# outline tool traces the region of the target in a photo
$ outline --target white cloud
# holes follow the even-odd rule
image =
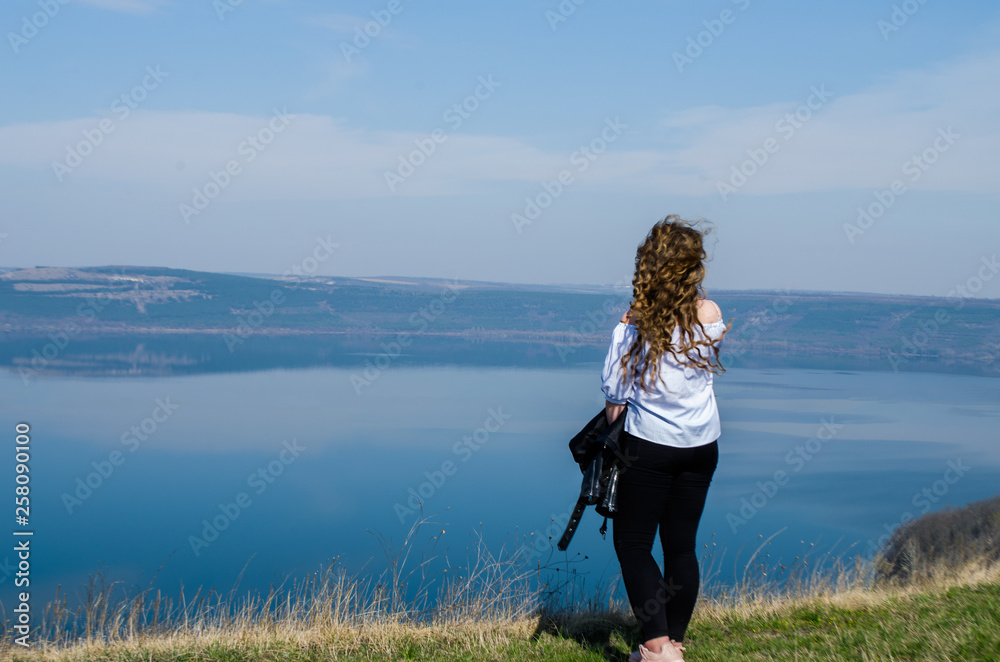
[[[153,12],[163,5],[168,3],[164,0],[76,0],[81,3],[94,6],[103,9],[127,13],[140,14],[148,14]]]
[[[349,43],[353,43],[355,36],[364,42],[379,41],[385,40],[401,42],[412,45],[417,40],[413,35],[397,29],[394,23],[402,13],[390,14],[383,9],[386,15],[378,18],[371,16],[361,16],[349,14],[331,13],[304,19],[307,24],[326,29],[332,32]]]
[[[295,116],[281,133],[249,162],[247,138],[266,128],[271,118],[220,113],[164,112],[136,112],[119,123],[67,178],[153,184],[182,193],[206,180],[210,171],[219,171],[232,158],[244,165],[239,182],[252,182],[241,189],[249,197],[345,198],[390,195],[383,172],[396,167],[399,156],[416,150],[415,140],[428,139],[426,134],[375,132],[349,128],[346,123],[327,116],[303,114]],[[552,175],[557,159],[519,141],[503,137],[453,135],[446,140],[409,181],[399,187],[399,194],[454,194],[468,192],[469,182],[540,178]],[[0,129],[0,163],[35,170],[43,169],[56,181],[51,162],[66,159],[67,148],[84,140],[83,131],[93,131],[99,120],[88,119],[11,126]]]
[[[342,90],[343,82],[366,75],[369,67],[366,60],[358,59],[350,63],[341,58],[326,59],[323,64],[324,76],[320,82],[304,93],[303,97],[308,100],[332,95]]]
[[[991,55],[893,76],[867,90],[851,93],[831,88],[832,97],[786,141],[774,124],[808,97],[809,89],[792,101],[745,108],[697,107],[665,116],[659,126],[642,135],[633,127],[582,175],[569,164],[570,152],[539,148],[522,139],[503,136],[452,134],[391,194],[383,173],[397,169],[399,157],[416,151],[415,140],[428,140],[428,133],[373,131],[328,116],[301,114],[250,164],[237,151],[242,140],[266,127],[269,118],[209,112],[133,112],[68,178],[97,182],[142,182],[182,196],[234,158],[244,165],[232,197],[328,199],[396,195],[440,195],[474,193],[498,182],[541,183],[568,167],[589,186],[618,191],[717,195],[716,180],[729,177],[730,166],[747,158],[746,149],[759,147],[771,136],[781,147],[741,190],[738,195],[830,190],[886,188],[900,173],[903,162],[933,143],[938,129],[950,127],[961,137],[911,188],[981,192],[998,190],[995,159],[1000,150],[1000,55]],[[90,118],[0,127],[0,164],[43,173],[55,182],[51,162],[65,158],[66,147],[82,140],[82,131],[97,127],[97,118]],[[358,72],[335,71],[331,74],[336,80]]]
[[[964,191],[995,191],[998,187],[994,161],[1000,147],[1000,54],[989,55],[940,65],[927,70],[902,72],[866,90],[850,93],[831,88],[832,97],[797,129],[789,123],[776,130],[776,124],[808,99],[812,91],[804,88],[799,98],[785,103],[734,109],[712,107],[688,109],[664,118],[662,140],[683,141],[683,147],[669,153],[669,162],[685,172],[688,185],[703,190],[706,183],[714,192],[716,180],[729,180],[733,167],[750,158],[747,149],[759,149],[767,138],[774,138],[779,147],[747,182],[742,191],[764,194],[879,187],[887,187],[893,179],[900,178],[911,188]],[[904,162],[932,145],[939,129],[950,128],[961,137],[914,183],[901,173]],[[667,181],[676,186],[685,176]]]
[[[306,22],[311,25],[325,28],[342,36],[349,36],[353,35],[355,28],[360,27],[369,19],[354,15],[332,13],[321,16],[308,18]]]

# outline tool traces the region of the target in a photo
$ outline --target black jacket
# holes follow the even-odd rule
[[[595,505],[598,512],[606,518],[600,530],[603,538],[606,532],[608,518],[613,516],[617,508],[617,485],[619,476],[629,462],[623,453],[622,440],[627,406],[612,423],[608,424],[604,407],[569,441],[569,447],[574,459],[578,463],[583,474],[583,482],[577,503],[557,547],[561,551],[565,550],[573,536],[587,505]]]

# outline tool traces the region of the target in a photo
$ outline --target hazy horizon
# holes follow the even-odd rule
[[[378,280],[449,281],[457,280],[464,282],[498,286],[509,285],[527,288],[533,287],[570,288],[588,288],[599,290],[614,288],[623,290],[632,288],[630,284],[579,282],[552,282],[546,283],[522,281],[492,281],[458,277],[430,276],[419,276],[396,274],[311,274],[310,277],[321,278],[341,278],[374,281]],[[706,293],[717,292],[783,292],[805,294],[827,294],[919,297],[949,299],[944,295],[913,294],[898,292],[847,290],[833,290],[790,288],[751,288],[711,287],[705,285]],[[1,271],[11,271],[23,269],[46,268],[81,269],[117,267],[122,266],[139,269],[148,268],[182,269],[182,267],[174,267],[162,265],[101,264],[103,265],[36,265],[25,267],[12,267],[0,264]],[[231,271],[217,271],[201,269],[192,269],[200,272],[227,275],[266,278],[278,278],[285,274],[279,273]],[[994,300],[1000,297],[977,296],[970,294],[969,298],[980,300]]]
[[[758,3],[753,0],[597,3],[520,0],[494,6],[463,3],[342,3],[335,8],[317,0],[207,3],[187,0],[79,0],[69,3],[12,3],[0,6],[0,26],[7,37],[0,77],[7,101],[0,109],[0,189],[6,215],[0,226],[0,262],[21,267],[39,263],[162,264],[201,271],[281,273],[310,254],[318,236],[340,246],[315,274],[393,274],[512,283],[611,283],[630,280],[636,248],[654,222],[671,213],[714,224],[707,288],[791,289],[942,296],[966,284],[973,297],[1000,297],[995,252],[1000,240],[995,156],[1000,150],[1000,6],[985,0],[924,2]]]

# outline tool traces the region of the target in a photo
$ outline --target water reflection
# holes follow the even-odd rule
[[[573,507],[581,476],[565,444],[602,405],[598,363],[568,368],[390,365],[359,390],[356,377],[364,372],[357,358],[340,358],[351,367],[320,367],[115,379],[45,374],[27,387],[14,372],[0,378],[3,425],[10,431],[19,420],[31,423],[34,441],[32,468],[36,564],[32,587],[42,601],[53,596],[57,583],[72,594],[102,565],[111,577],[145,584],[156,574],[155,585],[174,595],[200,587],[229,590],[246,564],[240,586],[264,591],[290,574],[306,574],[337,556],[352,571],[377,571],[385,560],[375,532],[399,544],[417,515],[412,508],[417,493],[424,513],[438,513],[428,534],[445,531],[440,544],[453,558],[460,558],[478,530],[492,546],[534,533],[533,545]],[[993,496],[1000,472],[995,421],[1000,397],[1000,381],[971,376],[806,370],[733,368],[716,381],[723,426],[720,463],[704,514],[699,550],[713,541],[728,550],[719,579],[740,573],[736,554],[781,530],[768,548],[772,560],[792,558],[810,544],[863,547],[900,521],[900,515]],[[612,544],[599,536],[600,517],[588,510],[566,558],[590,557],[576,568],[610,580],[618,572]],[[916,498],[958,459],[970,469],[941,496]],[[12,605],[13,577],[0,571],[0,600]],[[825,424],[837,426],[828,440],[818,437]],[[776,490],[770,485],[779,470],[787,479]]]

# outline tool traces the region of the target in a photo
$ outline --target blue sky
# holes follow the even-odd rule
[[[404,0],[329,3],[274,0],[38,0],[5,2],[0,10],[0,85],[4,91],[0,112],[0,265],[9,267],[135,264],[217,271],[282,273],[312,254],[319,236],[340,245],[315,273],[345,276],[403,275],[530,283],[628,283],[637,246],[655,221],[670,213],[706,219],[715,229],[708,289],[778,288],[944,295],[972,281],[975,296],[1000,298],[995,262],[1000,236],[997,156],[1000,146],[1000,6],[986,0],[810,3],[775,0],[469,3]]]

